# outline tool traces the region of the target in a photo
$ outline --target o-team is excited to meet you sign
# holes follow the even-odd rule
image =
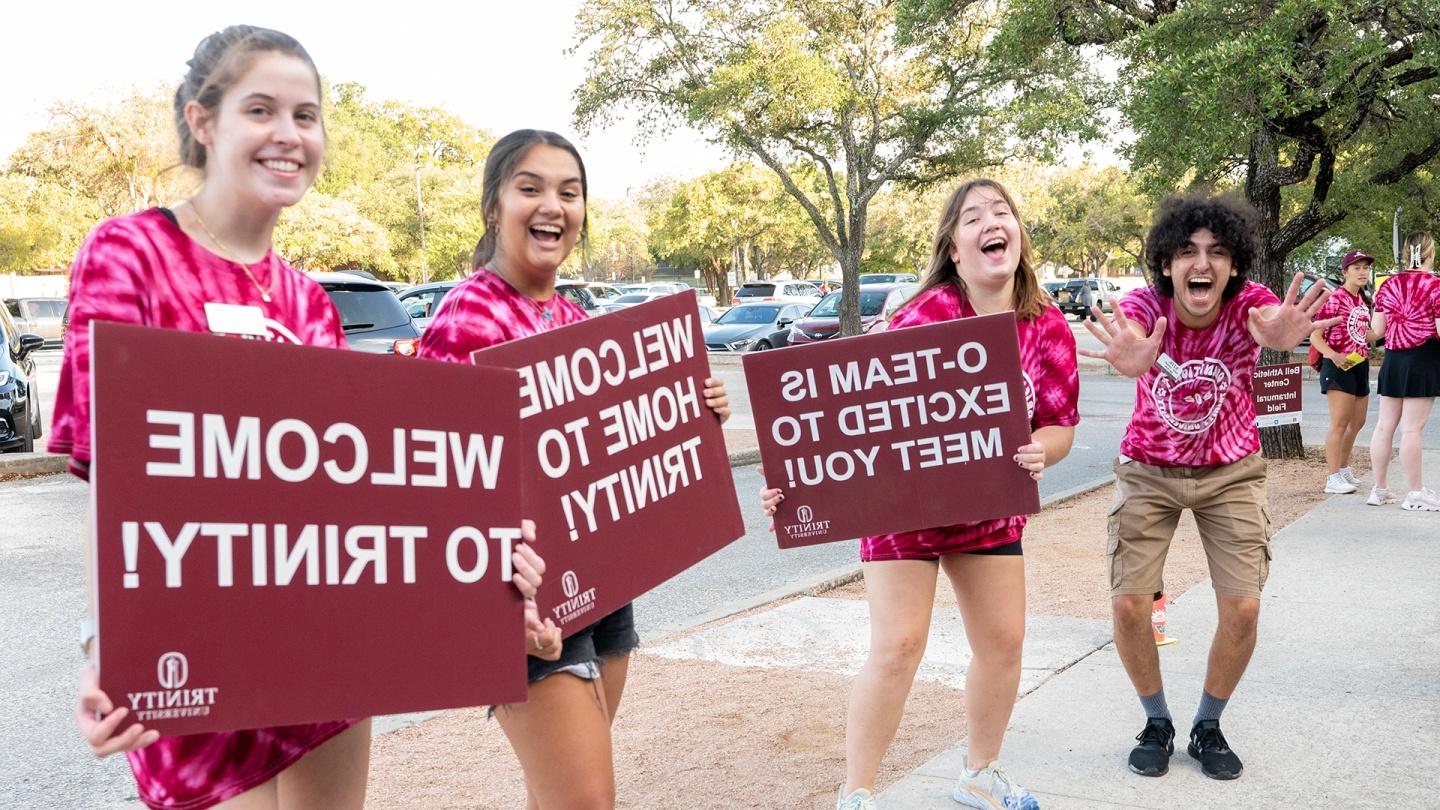
[[[514,371],[398,361],[382,356],[97,322],[93,328],[94,463],[91,470],[99,625],[99,671],[102,688],[135,719],[167,736],[523,700],[526,693],[522,600],[510,582],[510,551],[521,537],[519,420],[512,403],[520,382]],[[456,391],[490,391],[456,407]]]
[[[743,361],[767,485],[786,492],[774,517],[777,541],[784,548],[1038,512],[1038,486],[1010,457],[1030,440],[1028,410],[1035,396],[1021,370],[1014,313],[1000,313],[745,356]]]
[[[704,401],[704,380],[710,375],[694,292],[686,292],[473,353],[475,364],[516,369],[520,376],[519,413],[527,456],[525,515],[535,520],[539,548],[548,565],[537,599],[543,616],[553,619],[567,637],[622,606],[744,535],[721,425]]]

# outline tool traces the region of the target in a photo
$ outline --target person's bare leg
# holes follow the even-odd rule
[[[1341,467],[1347,467],[1351,465],[1354,446],[1359,433],[1363,428],[1367,420],[1369,396],[1352,397],[1350,418],[1347,422],[1346,432],[1342,440],[1341,451]]]
[[[1260,599],[1251,597],[1243,597],[1217,593],[1218,622],[1210,650],[1204,688],[1210,695],[1223,700],[1229,700],[1245,671],[1256,644]]]
[[[1326,396],[1329,410],[1330,422],[1325,441],[1325,449],[1327,472],[1331,475],[1337,474],[1341,468],[1345,466],[1347,455],[1345,451],[1345,438],[1349,430],[1349,424],[1352,415],[1354,396],[1338,390],[1330,390]]]
[[[1401,415],[1403,399],[1381,395],[1379,403],[1377,421],[1369,446],[1372,472],[1375,478],[1375,486],[1381,489],[1388,489],[1388,470],[1392,452],[1393,437]]]
[[[863,567],[870,618],[871,647],[866,662],[852,684],[847,713],[846,736],[846,782],[842,792],[843,796],[861,788],[873,790],[878,769],[902,719],[904,705],[926,646],[937,577],[937,563],[931,561],[901,560],[864,563]]]
[[[968,732],[967,739],[967,768],[982,769],[999,757],[1005,731],[1017,698],[1025,631],[1025,588],[1023,556],[957,554],[943,557],[941,564],[955,592],[972,652],[965,690]]]
[[[1424,488],[1422,460],[1422,433],[1433,407],[1434,399],[1426,397],[1402,399],[1400,426],[1401,434],[1399,452],[1401,468],[1410,491],[1418,491]]]
[[[1163,684],[1151,618],[1154,600],[1150,594],[1118,595],[1112,597],[1112,609],[1115,640],[1117,652],[1138,696],[1152,695],[1163,689]]]
[[[562,671],[530,684],[527,702],[496,707],[495,716],[520,761],[529,797],[527,806],[541,810],[611,810],[616,802],[610,731],[610,713],[606,704],[604,676],[593,682]]]
[[[278,808],[282,810],[302,810],[319,807],[358,810],[363,807],[367,783],[371,737],[371,721],[367,718],[315,748],[277,776]]]

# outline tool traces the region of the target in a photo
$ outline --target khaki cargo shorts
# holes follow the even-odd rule
[[[1229,595],[1258,598],[1267,578],[1271,556],[1269,540],[1273,532],[1266,508],[1266,463],[1258,453],[1221,467],[1158,467],[1123,458],[1115,460],[1116,496],[1108,517],[1107,565],[1112,596],[1142,594],[1151,595],[1163,591],[1163,567],[1182,510],[1191,509],[1195,517],[1215,591]]]

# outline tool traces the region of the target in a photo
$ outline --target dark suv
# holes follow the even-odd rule
[[[336,307],[350,349],[374,353],[394,354],[396,341],[417,339],[421,333],[392,291],[382,283],[347,273],[313,273],[308,274],[321,285]]]
[[[45,344],[44,338],[34,333],[20,333],[5,307],[0,307],[0,376],[0,451],[34,452],[34,441],[40,438],[43,430],[39,408],[38,393],[34,384],[36,369],[31,353]]]

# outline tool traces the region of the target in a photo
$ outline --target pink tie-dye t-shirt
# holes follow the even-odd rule
[[[448,293],[436,311],[419,344],[418,355],[423,358],[469,364],[471,352],[525,337],[588,318],[585,311],[559,294],[542,304],[519,292],[501,277],[488,269],[480,268]]]
[[[271,252],[249,268],[261,285],[270,285],[272,301],[267,303],[238,265],[214,254],[191,239],[159,208],[108,220],[97,227],[82,246],[72,268],[68,329],[49,442],[50,451],[70,455],[72,472],[87,479],[90,459],[89,324],[93,319],[196,332],[209,332],[204,306],[208,302],[255,306],[261,309],[273,341],[341,349],[346,343],[335,308],[321,287]]]
[[[256,306],[262,310],[273,341],[343,349],[345,340],[336,311],[321,287],[271,253],[250,268],[262,284],[271,285],[271,303],[264,302],[254,285],[238,266],[213,254],[189,238],[158,208],[139,213],[115,218],[100,224],[83,245],[72,268],[68,330],[49,443],[50,451],[71,455],[70,471],[87,479],[90,462],[90,321],[109,321],[197,332],[209,331],[204,311],[206,302]],[[127,754],[141,800],[149,807],[193,810],[215,805],[267,781],[314,748],[356,723],[353,719],[290,726],[162,738],[150,746]]]
[[[1381,285],[1375,297],[1374,312],[1385,314],[1385,348],[1392,350],[1413,349],[1437,337],[1436,319],[1440,317],[1440,278],[1426,271],[1406,271],[1392,276]]]
[[[1330,297],[1316,315],[1314,320],[1323,320],[1337,316],[1342,319],[1339,323],[1327,329],[1323,336],[1327,345],[1340,354],[1356,353],[1367,357],[1369,349],[1367,335],[1370,324],[1370,310],[1360,295],[1341,287],[1332,292]]]
[[[1017,319],[1017,331],[1026,401],[1032,432],[1046,426],[1073,426],[1079,423],[1078,406],[1079,385],[1074,337],[1063,314],[1055,305],[1046,304],[1041,314],[1032,320]],[[861,560],[935,559],[944,554],[972,552],[1002,546],[1020,539],[1027,521],[1026,515],[1007,518],[861,538]],[[974,316],[976,312],[963,297],[957,285],[933,287],[907,304],[891,321],[889,329],[925,325]]]
[[[1216,321],[1204,329],[1191,329],[1181,324],[1175,312],[1173,298],[1159,296],[1152,286],[1134,290],[1119,301],[1123,313],[1149,333],[1160,316],[1166,317],[1168,325],[1160,350],[1180,366],[1181,377],[1177,382],[1155,365],[1137,380],[1135,409],[1121,445],[1121,455],[1149,464],[1164,467],[1213,467],[1232,463],[1259,450],[1260,444],[1252,395],[1253,376],[1261,349],[1248,330],[1249,310],[1280,304],[1278,297],[1263,285],[1249,280],[1235,296],[1222,302]]]

